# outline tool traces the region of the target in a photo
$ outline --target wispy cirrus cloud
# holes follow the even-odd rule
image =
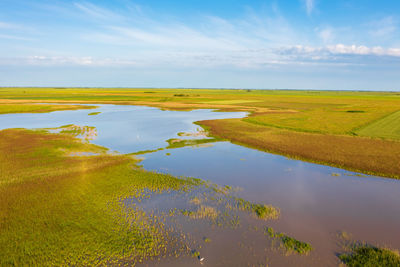
[[[315,8],[315,3],[316,5],[315,1],[317,0],[301,0],[304,1],[305,8],[308,15],[311,15],[313,12]]]
[[[80,11],[86,15],[92,18],[103,20],[116,20],[123,19],[124,17],[115,12],[114,12],[110,10],[91,3],[89,2],[75,2],[73,5]]]
[[[0,21],[0,29],[13,29],[18,28],[18,26],[14,24],[10,23],[8,23]]]
[[[377,38],[385,37],[390,36],[396,32],[398,27],[398,21],[395,17],[391,16],[386,16],[382,18],[383,19],[373,21],[369,23],[370,29],[369,33],[372,37]]]

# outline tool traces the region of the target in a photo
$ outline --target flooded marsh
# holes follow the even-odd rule
[[[46,175],[66,199],[59,198],[48,209],[61,216],[51,224],[54,229],[65,227],[70,230],[69,245],[76,239],[74,214],[88,216],[81,224],[83,230],[92,229],[85,236],[87,244],[99,242],[98,246],[84,252],[90,256],[62,254],[55,258],[59,264],[68,257],[70,263],[77,263],[122,264],[131,264],[149,266],[257,266],[261,265],[278,266],[336,266],[342,261],[351,261],[350,257],[337,257],[349,252],[340,244],[339,231],[351,233],[352,239],[373,246],[394,249],[400,248],[400,204],[400,181],[362,174],[332,167],[295,160],[237,145],[218,138],[209,137],[194,121],[245,117],[246,112],[215,112],[211,110],[167,111],[149,107],[108,105],[103,104],[94,110],[72,110],[38,114],[24,113],[0,115],[0,132],[4,141],[0,148],[12,152],[11,135],[19,136],[29,144],[7,157],[2,155],[2,175],[19,176],[10,170],[14,163],[9,161],[28,151],[33,152],[17,163],[21,166],[20,176],[32,181]],[[28,220],[27,224],[46,225],[46,215],[40,216],[41,203],[38,196],[51,202],[51,196],[46,196],[41,184],[36,190],[37,205],[29,212],[43,221]],[[53,256],[63,249],[61,244],[51,243],[53,237],[44,228],[36,234],[46,237],[44,242],[52,245],[47,252]],[[5,205],[1,217],[4,226],[23,218],[22,213],[6,212]],[[58,209],[76,197],[84,202],[75,201],[71,213],[62,214]],[[45,255],[36,255],[36,246],[29,246],[32,255],[45,262]],[[99,261],[95,248],[106,256],[108,261]],[[23,258],[8,257],[7,262],[23,263]],[[35,172],[31,172],[42,159],[46,164]],[[27,232],[29,242],[34,242],[38,237]],[[85,246],[71,247],[70,253],[75,253]],[[109,217],[101,219],[96,212],[106,212]],[[136,236],[141,226],[147,236]],[[60,170],[55,176],[49,171],[56,166]],[[110,247],[98,240],[103,238],[110,240]],[[22,190],[19,180],[12,190]],[[121,218],[118,224],[109,219],[114,216]],[[13,232],[9,230],[7,240],[14,240]],[[13,130],[9,128],[27,128],[35,131]],[[21,203],[15,197],[6,203]],[[77,207],[85,202],[83,214]],[[124,235],[127,239],[117,239],[116,233]],[[41,151],[31,148],[40,143]],[[38,155],[40,161],[28,163]],[[7,251],[11,255],[23,248]],[[360,250],[356,253],[381,253]],[[45,140],[43,136],[50,136],[53,141]]]

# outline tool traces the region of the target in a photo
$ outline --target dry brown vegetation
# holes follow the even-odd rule
[[[330,135],[298,132],[257,125],[248,123],[239,119],[230,119],[228,120],[203,121],[199,123],[208,128],[213,135],[231,140],[240,144],[250,146],[256,148],[297,158],[328,164],[353,170],[358,170],[375,174],[396,178],[400,178],[400,142],[377,139],[354,137],[342,135]]]

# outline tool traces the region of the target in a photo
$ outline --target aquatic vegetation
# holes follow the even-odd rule
[[[290,251],[295,251],[296,253],[303,254],[307,254],[310,250],[311,252],[312,248],[311,245],[305,242],[300,241],[288,236],[285,236],[281,237],[282,242],[287,250]]]
[[[99,114],[102,112],[94,112],[87,114],[90,116],[94,116]]]
[[[279,209],[270,205],[260,204],[255,204],[241,198],[234,197],[235,205],[239,210],[241,210],[251,212],[255,214],[258,218],[266,220],[273,219],[278,219],[280,215],[280,213]]]
[[[190,201],[190,203],[197,205],[199,205],[203,202],[202,201],[199,197],[193,197]]]
[[[206,144],[213,143],[218,141],[220,140],[216,138],[198,139],[180,139],[175,138],[167,140],[168,145],[169,144],[166,148],[166,149],[183,148],[181,147],[192,146],[198,146]]]
[[[132,153],[127,154],[129,155],[133,155],[131,156],[140,155],[151,153],[153,153],[159,151],[164,150],[164,148],[157,148],[159,149],[149,150],[139,151]]]
[[[400,266],[400,257],[399,252],[384,248],[380,248],[372,246],[367,246],[363,245],[365,246],[360,246],[353,249],[352,253],[348,254],[343,254],[338,257],[349,267],[362,266],[371,267],[380,266],[384,266],[391,267]]]
[[[400,266],[400,255],[397,250],[393,250],[389,248],[383,247],[367,244],[363,242],[353,240],[352,235],[349,233],[344,231],[340,231],[337,236],[344,252],[338,256],[342,262],[351,267],[356,266],[396,266]]]
[[[310,244],[300,241],[283,233],[276,233],[274,229],[270,227],[266,227],[265,232],[265,234],[274,239],[278,239],[281,243],[286,251],[290,253],[294,252],[300,254],[307,254],[314,249],[313,248]]]
[[[195,211],[189,211],[183,210],[182,213],[183,215],[188,216],[194,219],[211,219],[213,220],[217,218],[218,214],[218,212],[216,208],[209,206],[204,205],[200,205],[198,209]]]
[[[160,217],[146,213],[134,207],[128,209],[122,205],[122,200],[128,197],[143,198],[149,190],[156,193],[168,190],[188,190],[202,182],[195,179],[180,179],[167,175],[144,171],[136,166],[136,161],[130,156],[105,154],[104,148],[83,142],[67,134],[51,134],[44,131],[31,131],[18,129],[0,131],[0,207],[0,265],[106,265],[126,261],[133,265],[148,258],[169,253],[174,254],[173,247],[179,248],[181,241],[171,234],[171,230],[165,228]],[[95,156],[77,157],[67,156],[74,151],[87,151],[99,153]]]
[[[196,132],[180,132],[176,135],[183,137],[196,137],[203,136],[203,137],[207,135],[207,132],[203,130],[203,129],[199,127]]]
[[[72,124],[70,125],[65,125],[57,128],[53,128],[43,129],[53,133],[57,133],[69,135],[71,136],[80,138],[86,141],[94,140],[96,139],[98,134],[97,131],[96,127],[88,126],[81,126]]]

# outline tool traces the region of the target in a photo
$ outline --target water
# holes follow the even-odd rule
[[[235,113],[229,112],[214,112],[211,110],[195,110],[186,112],[172,111],[165,111],[155,108],[139,106],[109,105],[94,105],[99,107],[98,109],[66,111],[58,111],[50,113],[30,114],[23,113],[15,114],[6,114],[0,116],[0,129],[13,128],[50,128],[59,127],[64,125],[75,124],[81,126],[91,126],[96,127],[98,135],[91,143],[103,146],[121,153],[130,153],[139,151],[150,150],[166,147],[168,143],[165,141],[171,138],[176,138],[178,132],[195,132],[199,126],[193,124],[194,121],[209,119],[238,118],[245,116],[244,112]],[[93,112],[101,112],[100,114],[92,116],[87,115]]]
[[[280,208],[282,217],[277,221],[265,222],[249,218],[244,218],[239,229],[221,229],[204,221],[193,221],[178,220],[181,229],[190,233],[199,240],[204,236],[213,236],[213,241],[202,248],[201,253],[206,259],[203,265],[214,266],[237,266],[261,264],[280,265],[338,265],[336,253],[342,250],[337,235],[341,230],[352,234],[354,240],[400,249],[400,181],[371,176],[359,177],[355,173],[327,166],[308,163],[235,145],[228,142],[217,142],[207,146],[176,148],[145,154],[142,164],[145,169],[168,173],[179,176],[188,176],[201,178],[218,184],[240,187],[239,196],[254,202],[271,204]],[[13,128],[51,128],[69,124],[96,127],[98,135],[92,142],[122,153],[127,153],[164,148],[169,144],[165,140],[173,138],[190,138],[177,136],[178,132],[196,132],[198,127],[192,123],[199,120],[244,117],[245,113],[214,112],[210,110],[178,111],[162,111],[156,108],[133,106],[97,105],[99,109],[93,110],[61,111],[41,114],[12,114],[0,115],[0,129]],[[315,249],[309,256],[286,256],[279,252],[264,249],[270,245],[259,232],[251,230],[249,226],[261,228],[268,226],[301,240],[311,243]],[[143,204],[144,209],[172,205],[184,205],[169,196],[162,196]],[[176,259],[167,259],[156,264],[165,266],[195,266],[201,263],[190,257],[183,257]],[[88,116],[92,111],[102,112],[98,115]],[[331,176],[334,172],[341,176]]]

